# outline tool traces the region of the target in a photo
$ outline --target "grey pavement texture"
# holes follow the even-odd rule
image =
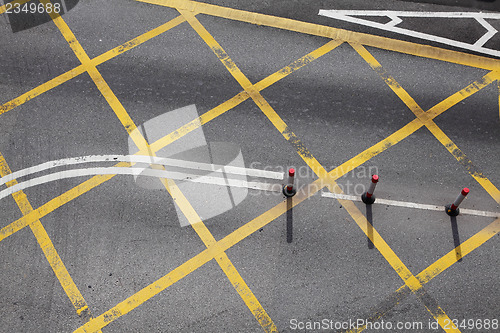
[[[293,243],[286,243],[286,213],[225,252],[281,333],[327,331],[293,329],[290,321],[344,321],[368,318],[385,307],[403,281],[338,201],[321,196],[321,191],[293,209]],[[173,200],[165,190],[150,190],[138,187],[132,176],[118,176],[48,214],[40,220],[93,315],[97,317],[207,248],[191,227],[180,227]],[[261,92],[265,99],[328,172],[411,122],[416,117],[358,54],[346,43]],[[167,112],[195,103],[201,115],[243,91],[210,49],[186,22],[167,32],[96,67],[137,126]],[[0,151],[13,171],[61,158],[105,154],[128,154],[128,134],[88,74],[84,73],[0,116]],[[376,195],[381,198],[445,206],[466,186],[472,190],[462,207],[499,213],[500,206],[427,129],[422,128],[337,181],[352,196],[368,185],[372,169],[381,176]],[[261,327],[214,259],[104,328],[102,332],[261,332]],[[0,332],[72,332],[83,324],[50,267],[29,227],[0,241]],[[494,218],[459,215],[454,222],[446,213],[374,204],[371,213],[372,225],[414,275],[493,222]],[[0,103],[5,103],[80,64],[54,23],[49,23],[14,34],[5,22],[0,27]],[[328,42],[324,38],[202,15],[196,16],[253,84]],[[425,285],[424,290],[453,319],[500,319],[499,240],[498,234]],[[246,166],[283,172],[292,166],[298,169],[297,183],[300,188],[318,178],[251,99],[202,126],[207,142],[228,142],[240,147]],[[131,1],[101,1],[81,1],[63,17],[91,59],[178,16],[177,10]],[[500,185],[500,149],[499,86],[495,82],[434,119],[436,123],[494,185]],[[485,70],[373,48],[367,49],[425,111],[485,75]],[[342,9],[447,10],[448,6],[400,1],[334,1],[324,2],[214,1],[205,2],[415,42],[423,41],[316,16],[319,6]],[[283,196],[250,190],[248,197],[235,208],[204,222],[217,241],[283,201]],[[369,332],[436,332],[426,326],[435,320],[416,296],[410,292],[382,318],[391,322],[423,322],[424,330],[365,330]],[[89,178],[79,177],[36,186],[24,191],[35,209]],[[23,216],[11,197],[0,200],[1,228]],[[458,40],[475,40],[479,32],[461,20],[449,34]],[[408,23],[413,28],[441,32],[449,25],[436,19],[434,27],[418,20]],[[355,202],[362,214],[368,213],[365,204]],[[458,10],[477,10],[461,2]],[[463,333],[496,331],[460,329]]]

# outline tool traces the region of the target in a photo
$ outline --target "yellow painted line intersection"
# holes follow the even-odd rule
[[[448,137],[424,111],[396,80],[385,71],[377,60],[361,45],[352,43],[352,46],[363,58],[381,77],[385,82],[427,128],[452,155],[466,168],[469,173],[491,196],[497,203],[500,203],[500,191],[491,182],[488,178],[479,171],[465,155]],[[489,72],[493,76],[485,82],[481,82],[483,86],[493,82],[493,79],[498,79],[500,76],[500,72]]]
[[[500,64],[497,60],[432,47],[337,29],[292,20],[189,1],[177,0],[161,0],[141,1],[177,9],[181,15],[171,21],[93,59],[89,58],[69,28],[59,15],[50,15],[82,64],[11,101],[0,106],[0,115],[87,71],[141,152],[152,155],[160,149],[228,111],[248,99],[253,100],[266,117],[296,150],[298,154],[320,179],[304,187],[303,191],[293,198],[293,207],[299,204],[326,186],[332,193],[341,194],[335,180],[401,141],[422,127],[426,127],[438,140],[496,201],[500,202],[499,190],[485,176],[476,170],[472,163],[432,120],[464,99],[499,79]],[[377,71],[394,91],[408,106],[417,118],[389,136],[328,173],[259,92],[270,86],[345,42],[349,43]],[[99,72],[97,66],[186,21],[207,44],[243,89],[241,93],[189,123],[149,145],[136,129],[134,122]],[[185,263],[104,313],[83,325],[75,332],[95,332],[134,309],[211,260],[216,260],[263,329],[268,332],[277,331],[276,327],[227,256],[225,251],[286,212],[289,208],[283,201],[219,241],[215,239],[173,181],[162,179],[164,185],[178,204],[208,248]],[[219,44],[195,17],[199,13],[330,38],[331,41],[283,69],[254,84],[249,81]],[[390,75],[385,75],[375,58],[368,54],[364,46],[372,46],[394,51],[490,70],[489,74],[442,101],[425,113]],[[114,175],[96,176],[33,210],[20,191],[14,194],[24,216],[0,230],[0,241],[28,225],[33,230],[64,289],[80,315],[87,310],[85,302],[72,282],[43,228],[39,219],[65,204],[112,178]],[[456,250],[452,251],[431,265],[418,275],[413,275],[390,247],[375,230],[369,232],[366,219],[351,201],[340,199],[341,203],[358,226],[371,240],[405,283],[396,293],[401,292],[402,288],[409,288],[420,300],[445,331],[457,331],[444,328],[444,320],[450,320],[434,299],[425,293],[424,285],[456,262]],[[476,249],[499,232],[500,227],[498,218],[487,227],[461,244],[462,257]],[[11,172],[4,162],[3,176]],[[115,166],[130,166],[130,163],[120,163]],[[500,111],[500,83],[498,84]],[[47,5],[49,0],[40,0]]]
[[[40,221],[39,219],[29,225],[44,254],[66,294],[75,308],[77,315],[81,317],[83,321],[87,322],[92,319],[90,310],[84,298],[78,289],[57,252],[47,232]],[[18,191],[12,195],[23,215],[31,214],[33,209],[26,195],[23,191]],[[3,177],[12,173],[3,155],[0,152],[0,176]],[[9,187],[18,183],[15,179],[5,184]]]
[[[174,28],[185,21],[180,15],[166,23],[135,38],[100,55],[94,58],[90,61],[91,65],[95,67],[118,56],[119,55],[132,49],[139,46],[149,40]],[[50,90],[86,72],[86,69],[84,65],[79,65],[73,69],[54,78],[16,98],[0,106],[0,115],[13,109]]]

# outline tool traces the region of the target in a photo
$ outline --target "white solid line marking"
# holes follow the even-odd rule
[[[430,12],[408,11],[372,10],[319,10],[322,11],[332,11],[343,15],[362,16],[382,16],[413,17],[428,17],[451,18],[475,18],[500,19],[500,14],[494,13],[470,12]]]
[[[214,172],[222,172],[222,168],[226,174],[245,175],[245,176],[254,177],[274,179],[282,180],[284,177],[284,172],[278,172],[230,166],[226,166],[203,163],[151,156],[137,155],[90,155],[88,156],[76,157],[68,158],[46,162],[38,165],[14,172],[4,177],[0,178],[0,185],[4,184],[12,180],[16,179],[38,172],[65,165],[72,165],[93,162],[130,162],[134,164],[138,163],[155,164]],[[136,167],[136,172],[140,169]]]
[[[231,179],[222,177],[202,176],[183,173],[160,170],[137,168],[115,167],[96,167],[98,168],[76,169],[61,171],[31,179],[17,184],[0,191],[0,200],[18,191],[35,186],[63,179],[85,176],[98,175],[136,175],[138,172],[145,176],[161,178],[166,178],[184,181],[207,184],[246,188],[267,191],[281,192],[282,188],[282,184],[275,184],[251,182],[235,179]]]
[[[377,198],[374,204],[379,204],[409,208],[413,208],[420,209],[437,211],[444,212],[444,206],[431,205],[399,201],[384,199]],[[459,213],[463,214],[496,218],[500,217],[500,213],[491,212],[475,210],[461,208]],[[344,195],[335,194],[330,192],[322,192],[322,197],[325,197],[338,199],[354,201],[362,201],[360,196]]]
[[[489,31],[473,44],[458,41],[429,34],[419,32],[394,26],[391,22],[384,24],[351,16],[386,16],[390,15],[395,16],[402,17],[406,16],[411,17],[427,17],[466,18],[482,19],[486,18],[491,19],[500,19],[500,14],[487,15],[483,13],[465,13],[461,15],[463,13],[449,13],[441,12],[431,16],[424,12],[423,15],[413,15],[420,12],[375,11],[353,11],[331,10],[319,10],[318,15],[324,16],[349,22],[363,25],[422,39],[453,46],[481,53],[500,57],[500,51],[483,47],[484,43],[497,32],[487,28]],[[479,23],[483,24],[480,20]]]

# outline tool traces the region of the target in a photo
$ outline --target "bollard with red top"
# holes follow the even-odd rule
[[[453,203],[450,205],[446,205],[445,208],[446,213],[450,216],[455,216],[459,215],[460,212],[458,207],[460,204],[468,194],[469,193],[469,189],[468,188],[464,188]]]
[[[283,188],[283,194],[287,197],[292,197],[296,194],[296,190],[294,186],[294,183],[295,169],[290,167],[288,175],[288,179],[287,186],[286,184]]]
[[[365,204],[370,205],[374,203],[376,198],[375,197],[373,194],[377,183],[378,183],[379,179],[379,176],[377,175],[373,175],[372,177],[370,186],[367,192],[363,193],[361,197],[362,200]]]

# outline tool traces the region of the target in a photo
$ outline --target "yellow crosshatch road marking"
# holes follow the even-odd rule
[[[51,15],[52,19],[74,52],[85,67],[95,83],[111,107],[134,142],[140,150],[147,150],[150,155],[154,155],[148,143],[139,131],[125,109],[97,69],[96,67],[91,65],[91,61],[87,54],[63,19],[58,15],[53,13]],[[277,330],[275,325],[246,283],[225,253],[221,253],[215,259],[234,287],[252,313],[264,330],[266,332],[276,332]],[[173,180],[165,179],[160,180],[204,243],[208,248],[217,241],[213,236]],[[48,0],[39,0],[45,5],[51,2]],[[155,168],[159,168],[164,170],[164,166],[152,166]]]
[[[193,28],[207,44],[231,74],[254,101],[259,108],[267,115],[273,112],[272,108],[248,79],[240,70],[223,49],[204,27],[189,11],[179,10]],[[299,154],[314,172],[320,176],[324,176],[326,172],[322,166],[317,161],[305,148],[303,149],[298,149]],[[301,145],[300,142],[293,133],[288,130],[286,124],[278,117],[269,116],[268,117],[286,138],[289,141],[296,145]]]
[[[497,203],[500,203],[500,191],[480,172],[477,169],[461,150],[457,147],[435,123],[423,110],[395,79],[387,73],[381,65],[362,45],[351,43],[351,45],[356,51],[381,77],[386,83],[407,106],[424,124],[427,128],[452,155],[466,168],[469,173],[490,195]],[[494,72],[492,79],[500,76],[498,72]]]
[[[198,118],[151,144],[152,151],[157,151],[199,127],[205,124],[233,108],[249,98],[248,92],[244,91],[213,109],[207,112]],[[293,62],[289,65],[285,67],[256,83],[254,87],[258,92],[265,89],[315,60],[320,57],[331,51],[342,43],[335,41],[331,41]]]
[[[48,214],[54,210],[84,193],[114,177],[106,174],[106,176],[96,176],[55,198],[28,215],[14,222],[0,231],[0,240],[10,235],[36,220]],[[364,151],[345,163],[331,171],[328,176],[334,180],[353,170],[375,156],[396,144],[423,126],[419,119],[415,119],[408,124],[385,139]],[[264,223],[257,218],[248,223],[243,227],[234,232],[229,236],[219,242],[225,242],[228,248],[242,240],[252,233],[273,220],[282,214],[286,211],[286,206],[282,205],[282,207],[276,207],[260,216],[271,217],[271,220]],[[428,111],[432,118],[442,113],[460,101],[470,96],[484,87],[475,82],[439,103]],[[114,319],[130,311],[172,284],[171,275],[167,275],[165,280],[170,281],[169,284],[165,285],[163,289],[158,289],[156,293],[149,292],[144,294],[151,296],[145,299],[139,298],[140,302],[135,300],[127,309],[129,310],[118,315],[115,308],[105,313],[106,315],[101,316],[109,319],[112,314]],[[319,180],[310,185],[314,190],[309,193],[312,195],[321,189]],[[309,197],[301,198],[297,195],[294,199],[294,206]],[[115,166],[120,166],[125,167],[131,165],[128,163],[120,163]],[[204,264],[196,262],[194,270]],[[174,137],[175,131],[166,137]],[[97,323],[97,319],[92,323]],[[176,273],[180,270],[174,270]],[[184,276],[190,273],[186,272]],[[171,139],[175,142],[175,138]],[[140,152],[143,154],[148,152]],[[186,265],[181,267],[184,269]],[[123,305],[125,302],[119,303]]]
[[[440,326],[447,332],[461,332],[457,329],[454,329],[446,323],[452,321],[442,309],[423,289],[423,285],[409,270],[386,242],[382,238],[380,234],[372,227],[368,228],[369,223],[366,218],[356,206],[353,201],[338,199],[339,203],[346,209],[350,216],[354,219],[356,223],[402,279],[407,287],[412,291],[431,314],[439,323]],[[333,180],[328,189],[333,193],[344,194]]]
[[[52,20],[67,41],[69,45],[92,79],[108,103],[117,115],[120,121],[127,131],[134,142],[139,148],[141,150],[146,150],[147,148],[142,137],[139,131],[136,131],[136,127],[132,120],[126,112],[124,108],[114,94],[97,69],[92,63],[90,59],[72,32],[66,24],[60,15],[51,11],[49,14],[51,16]],[[40,0],[40,2],[45,5],[52,3],[48,0]]]
[[[286,202],[283,201],[276,206],[239,228],[209,248],[203,251],[161,278],[152,283],[99,316],[74,331],[75,333],[94,332],[133,310],[145,302],[169,287],[208,262],[220,253],[227,250],[261,228],[267,225],[281,215],[286,211]],[[500,219],[497,219],[488,226],[461,244],[462,250],[462,255],[465,256],[496,235],[500,232]],[[457,262],[454,249],[434,263],[417,276],[422,285],[428,282],[433,278],[437,276]],[[300,190],[295,197],[294,195],[292,206],[296,206],[319,191],[321,180],[319,179]],[[408,288],[406,284],[400,288]],[[333,170],[329,173],[331,174],[336,170]]]
[[[187,11],[183,10],[179,10],[193,28],[212,50],[230,73],[247,92],[252,98],[256,104],[284,137],[288,141],[294,145],[298,153],[307,164],[315,173],[320,179],[324,179],[327,173],[323,166],[319,163],[262,96],[259,92],[255,90],[250,82],[224,50],[196,18]],[[451,321],[438,304],[427,294],[422,289],[422,285],[408,269],[386,242],[382,238],[373,227],[368,231],[368,223],[366,218],[352,201],[344,200],[338,200],[376,247],[405,283],[411,289],[446,332],[459,332],[458,329],[447,327],[446,321]],[[329,179],[328,189],[337,194],[344,194],[333,180]]]
[[[95,67],[125,52],[130,50],[155,37],[177,26],[185,21],[183,17],[179,16],[164,24],[137,37],[102,54],[92,59],[91,64]],[[11,110],[48,91],[68,81],[87,71],[84,65],[79,65],[73,69],[31,90],[15,99],[0,106],[0,115]]]
[[[0,241],[20,230],[30,224],[37,219],[46,215],[65,204],[96,187],[113,178],[115,175],[99,175],[91,178],[46,203],[33,212],[17,220],[0,230]],[[159,139],[149,146],[152,149],[141,150],[135,154],[140,155],[149,154],[150,150],[155,152],[163,148],[169,144],[179,139],[201,125],[205,124],[235,107],[244,101],[249,98],[247,93],[239,93],[234,97],[218,106],[208,111],[199,117],[169,134]],[[333,49],[337,43],[335,42],[329,42],[324,45],[260,81],[254,86],[259,89],[264,89],[277,82],[283,78],[299,69]],[[131,163],[121,162],[113,166],[118,167],[128,167],[132,165]]]
[[[33,212],[13,222],[0,230],[0,241],[29,225],[37,219],[42,217],[50,213],[56,209],[114,177],[113,175],[100,175],[95,176],[75,187],[56,197],[40,207]],[[416,131],[424,125],[419,119],[415,119],[388,137],[382,140],[341,165],[330,172],[328,176],[336,180],[404,139]],[[470,96],[483,88],[475,82],[460,91],[434,106],[427,113],[433,118],[443,113],[457,103]],[[183,133],[192,128],[191,122],[158,140],[151,145],[151,150],[155,152],[161,149],[170,143],[181,137],[177,135],[178,132]],[[115,165],[117,167],[130,167],[131,163],[121,162]],[[148,150],[140,151],[136,155],[148,154]],[[205,113],[205,116],[215,110],[220,113],[217,107]],[[161,141],[165,145],[159,145]],[[471,89],[472,86],[477,89]]]
[[[428,46],[380,37],[341,30],[346,33],[351,33],[355,36],[360,35],[378,42],[372,46],[384,49],[426,57],[439,60],[453,62],[454,59],[466,59],[471,55],[464,53],[446,50]],[[289,30],[306,33],[310,32],[297,30],[295,27],[301,27],[302,22],[266,15],[258,14],[255,22],[248,19],[254,13],[236,10],[217,6],[203,4],[199,3],[200,8],[204,8],[207,14],[214,12],[220,16],[226,18],[245,21],[250,23],[266,25],[264,21],[279,22],[282,24],[276,27],[284,29],[290,26],[295,28]],[[93,59],[92,64],[96,66],[160,34],[177,25],[182,22],[174,22],[178,17],[157,28],[154,29]],[[58,81],[51,81],[47,82],[46,90],[40,88],[40,92],[33,90],[21,96],[17,99],[0,106],[0,115],[52,88],[51,83],[57,86]],[[497,61],[488,58],[477,56],[472,56],[473,61],[461,64],[481,68],[480,63],[493,61],[500,68]],[[71,74],[68,72],[55,79],[61,80],[59,84],[63,83],[72,78]],[[85,68],[79,66],[72,70],[75,76],[85,72]],[[396,44],[401,46],[395,48],[385,48],[385,41]],[[313,25],[316,31],[320,31],[327,27],[307,23],[306,26]],[[407,50],[424,50],[428,50],[421,54],[412,53]],[[361,41],[355,38],[351,41],[357,44]],[[174,25],[164,30],[163,28],[171,23]],[[190,8],[195,16],[198,12]],[[284,21],[289,25],[283,26],[282,26]],[[162,2],[157,4],[162,5],[166,5]],[[222,12],[227,16],[220,15]],[[150,1],[142,1],[145,2],[154,3]],[[371,45],[369,42],[364,45]],[[271,24],[268,26],[275,26]]]
[[[55,248],[50,238],[39,219],[30,225],[30,227],[42,250],[51,267],[68,297],[76,310],[77,314],[84,322],[88,322],[92,317],[90,310],[84,298],[76,286]],[[26,195],[23,191],[19,191],[11,194],[23,215],[31,213],[33,209]],[[3,177],[12,173],[3,155],[0,152],[0,176]],[[18,181],[14,180],[5,184],[9,187],[16,185]]]
[[[333,40],[304,57],[253,85],[238,69],[234,69],[232,61],[226,53],[216,53],[225,65],[245,90],[234,97],[199,117],[199,126],[191,122],[150,145],[139,135],[133,138],[140,148],[139,154],[154,152],[230,110],[250,97],[288,141],[294,145],[298,153],[320,178],[306,187],[304,191],[293,198],[293,206],[302,202],[325,186],[334,191],[340,191],[335,185],[335,180],[401,141],[423,126],[430,127],[434,124],[433,133],[463,165],[471,162],[461,153],[466,160],[457,158],[458,149],[431,120],[457,103],[499,79],[500,62],[493,59],[412,43],[332,28],[319,25],[189,1],[171,0],[140,1],[177,8],[182,15],[136,38],[93,59],[89,58],[59,16],[52,17],[76,54],[81,61],[81,65],[5,104],[0,107],[1,114],[87,71],[130,134],[136,126],[97,70],[97,66],[185,21],[185,17],[205,41],[209,40],[213,50],[223,50],[198,21],[194,16],[199,13],[331,38]],[[345,41],[357,45],[372,46],[389,50],[491,70],[487,75],[442,101],[426,112],[418,108],[413,108],[417,118],[388,137],[328,173],[316,160],[258,92],[331,50]],[[127,313],[212,259],[216,259],[222,268],[240,294],[248,292],[248,288],[233,266],[223,266],[227,257],[225,251],[287,211],[287,205],[282,202],[217,242],[201,221],[193,226],[207,245],[207,249],[163,277],[103,314],[80,327],[77,332],[94,332]],[[416,276],[412,275],[389,246],[375,231],[369,237],[406,283],[394,293],[409,288],[418,296],[434,317],[442,320],[446,316],[434,300],[430,301],[421,287],[456,262],[456,250],[451,251]],[[115,176],[108,175],[93,177],[36,209],[28,212],[21,218],[0,230],[0,241],[28,225],[35,229],[40,218]],[[463,257],[500,232],[500,219],[498,219],[460,245]],[[366,234],[366,219],[351,201],[343,203],[355,221]],[[498,191],[488,180],[485,186],[493,186],[488,193],[498,201]],[[170,192],[177,190],[174,181],[163,180]],[[254,304],[254,310],[247,304],[257,318],[256,310],[261,309],[260,304]],[[190,221],[199,220],[197,215],[187,212],[191,217]],[[190,206],[187,201],[180,209],[189,210]],[[130,166],[130,163],[119,163],[115,166]],[[500,112],[500,82],[499,85],[499,116]],[[46,4],[48,0],[40,0]]]

